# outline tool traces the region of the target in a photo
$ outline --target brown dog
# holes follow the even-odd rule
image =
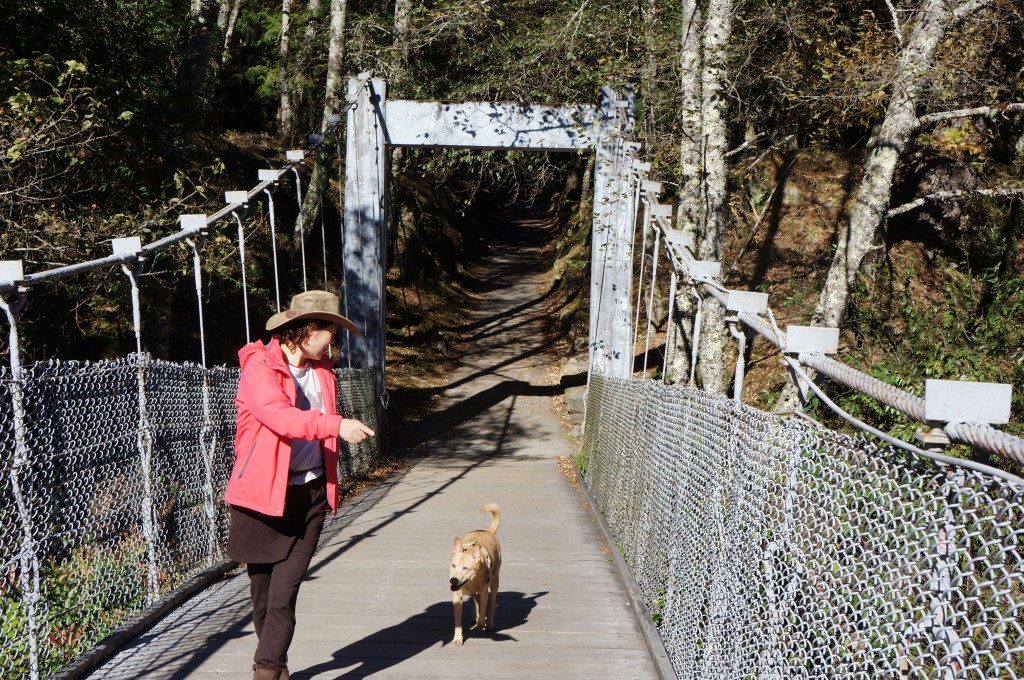
[[[450,579],[450,586],[453,596],[455,632],[452,644],[463,645],[462,614],[463,596],[472,596],[476,607],[476,625],[478,629],[493,630],[501,562],[500,545],[495,535],[500,523],[500,510],[496,504],[491,503],[482,507],[480,512],[490,512],[493,518],[487,530],[472,531],[463,538],[455,538],[452,551]]]

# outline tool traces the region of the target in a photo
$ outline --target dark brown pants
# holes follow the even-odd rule
[[[253,610],[253,620],[258,639],[254,662],[283,667],[287,665],[287,653],[293,637],[296,623],[295,610],[299,589],[309,566],[323,527],[327,508],[325,478],[322,477],[307,484],[288,486],[284,518],[266,518],[272,522],[256,524],[263,516],[251,512],[232,514],[232,532],[237,548],[236,553],[255,551],[260,549],[249,541],[258,536],[270,538],[264,534],[271,527],[281,530],[276,539],[267,541],[262,547],[272,554],[267,561],[247,561]],[[270,545],[283,539],[292,544],[282,559],[278,559],[280,547]]]

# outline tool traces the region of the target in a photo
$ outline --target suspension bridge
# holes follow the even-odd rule
[[[835,329],[777,326],[766,296],[724,287],[719,263],[696,260],[691,239],[676,230],[631,136],[631,95],[605,88],[596,107],[387,101],[385,82],[364,76],[350,80],[345,142],[344,299],[365,336],[344,339],[338,389],[341,410],[378,427],[385,422],[383,277],[387,147],[396,146],[593,151],[595,157],[589,354],[586,421],[577,473],[560,464],[574,454],[550,402],[564,387],[546,371],[544,322],[551,314],[536,280],[541,225],[521,225],[496,259],[485,302],[459,350],[460,364],[408,459],[409,469],[354,497],[329,527],[300,598],[298,636],[288,665],[296,677],[650,677],[710,678],[867,677],[1024,678],[1022,481],[998,468],[941,454],[942,441],[962,442],[997,456],[1024,460],[1024,441],[997,429],[1009,419],[1010,386],[935,380],[919,398],[837,362]],[[9,324],[9,357],[0,427],[5,459],[0,548],[3,567],[0,666],[3,677],[247,677],[255,637],[246,612],[246,576],[222,556],[228,515],[220,500],[232,458],[235,369],[197,364],[171,364],[142,352],[137,275],[153,252],[183,240],[191,248],[202,339],[203,238],[225,218],[234,218],[244,267],[246,210],[265,195],[273,226],[273,186],[294,175],[301,196],[298,150],[281,169],[262,171],[254,188],[225,195],[225,207],[212,215],[182,215],[180,232],[159,241],[119,240],[108,258],[26,275],[18,261],[0,262],[0,303]],[[672,290],[688,285],[699,303],[694,335],[699,338],[702,304],[723,304],[738,343],[757,332],[774,345],[805,389],[818,390],[806,367],[861,391],[932,428],[921,445],[896,440],[849,417],[866,435],[842,435],[807,420],[760,412],[742,403],[743,350],[731,398],[633,376],[647,339],[639,312],[661,265]],[[20,363],[17,322],[35,286],[89,269],[129,276],[138,352],[117,361]],[[475,509],[489,501],[501,505],[504,564],[495,633],[471,632],[465,648],[448,645],[452,626],[446,563],[451,540],[482,522]],[[376,468],[387,453],[370,443],[345,451],[342,478]],[[313,144],[339,140],[340,116]],[[249,336],[247,281],[240,296]]]

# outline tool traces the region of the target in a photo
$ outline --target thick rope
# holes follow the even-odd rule
[[[795,360],[836,381],[869,396],[919,422],[931,425],[925,418],[925,403],[923,399],[818,352],[802,352]],[[985,423],[947,423],[945,430],[950,439],[962,443],[1024,463],[1024,439],[996,429]],[[784,352],[786,344],[785,334],[757,314],[739,311],[737,318]],[[692,277],[695,294],[701,299],[698,287],[726,305],[730,291],[719,282],[705,277]],[[695,258],[688,252],[675,253],[669,248],[670,260],[675,268],[687,271]],[[695,358],[699,339],[699,323],[702,308],[698,305],[695,321],[693,353]],[[668,229],[668,225],[654,219],[653,223],[659,233]],[[863,429],[875,435],[878,431],[865,424]],[[691,367],[691,385],[693,385],[693,368]]]

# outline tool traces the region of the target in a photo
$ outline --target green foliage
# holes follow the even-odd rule
[[[111,134],[105,105],[86,82],[87,67],[79,61],[69,60],[60,65],[51,54],[39,54],[32,58],[20,58],[9,61],[6,106],[0,109],[0,142],[3,154],[0,165],[7,179],[7,186],[0,196],[5,213],[15,213],[16,204],[51,200],[82,180],[89,172],[81,167],[91,160],[93,145],[102,138]],[[130,120],[131,112],[123,112],[117,119]]]
[[[589,462],[589,450],[582,448],[573,455],[573,463],[574,465],[580,473],[585,475],[587,471]]]
[[[651,607],[651,616],[655,626],[660,627],[664,619],[664,610],[667,604],[666,595],[666,591],[662,586],[656,589],[655,598]]]
[[[863,366],[875,377],[922,397],[924,382],[928,378],[1008,383],[1014,386],[1012,414],[1024,413],[1024,394],[1018,387],[1024,384],[1024,326],[1020,321],[1024,316],[1024,272],[1014,271],[1000,274],[997,267],[974,273],[949,260],[945,260],[931,276],[938,284],[926,298],[918,295],[904,282],[910,278],[893,280],[896,272],[887,269],[872,285],[861,285],[851,309],[851,323],[865,335],[863,347],[850,357],[851,363]],[[857,417],[906,440],[922,427],[894,410],[854,391],[835,399],[838,404]],[[1005,430],[1019,436],[1024,433],[1024,425],[1017,417]]]
[[[118,542],[105,546],[87,541],[73,548],[65,559],[52,558],[40,570],[41,597],[36,609],[40,657],[40,671],[47,676],[59,670],[126,621],[146,604],[146,551],[144,542],[137,536],[123,536]],[[4,654],[0,657],[0,677],[27,677],[29,673],[28,609],[18,580],[12,573],[0,585],[0,638]]]

